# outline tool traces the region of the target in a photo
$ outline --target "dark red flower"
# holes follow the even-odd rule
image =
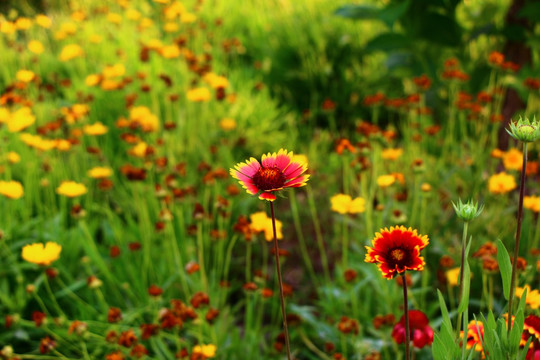
[[[419,255],[421,250],[425,248],[429,242],[427,235],[419,235],[416,230],[400,226],[382,229],[380,233],[376,233],[375,237],[372,241],[373,248],[366,246],[367,252],[365,257],[365,261],[371,263],[376,263],[385,278],[391,279],[397,274],[401,274],[408,270],[423,270],[425,262],[423,257]]]
[[[409,327],[411,335],[411,339],[415,348],[422,348],[427,345],[432,345],[434,333],[429,325],[429,321],[426,315],[422,311],[416,310],[409,310]],[[391,335],[398,345],[405,341],[405,319],[403,315],[399,322],[394,327]]]

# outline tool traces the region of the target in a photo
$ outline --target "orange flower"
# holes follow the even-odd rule
[[[391,279],[397,274],[401,274],[408,270],[415,270],[419,271],[423,270],[425,263],[424,258],[419,255],[421,250],[429,244],[429,240],[427,235],[419,235],[416,230],[402,226],[381,229],[381,233],[376,233],[375,237],[372,241],[373,248],[366,246],[367,252],[365,261],[369,263],[376,263],[381,271],[384,278]]]

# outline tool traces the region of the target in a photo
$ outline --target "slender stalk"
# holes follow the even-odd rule
[[[526,173],[527,155],[527,144],[525,141],[523,144],[523,160],[521,176],[519,202],[518,206],[517,225],[516,235],[511,277],[510,292],[508,302],[508,320],[509,318],[507,329],[509,335],[512,325],[512,311],[513,299],[515,291],[516,283],[516,278],[517,262],[519,253],[519,249],[521,234],[522,217],[523,207],[523,203]]]
[[[462,239],[461,260],[459,276],[459,291],[458,304],[460,303],[462,295],[463,287],[463,276],[465,260],[465,251],[467,246],[466,241],[467,234],[468,228],[468,221],[465,221],[464,224]],[[457,323],[456,330],[459,338],[459,332],[461,324],[462,317],[462,313],[459,313]],[[464,333],[466,333],[465,324],[463,328]]]
[[[276,268],[278,279],[280,294],[280,299],[284,330],[287,355],[288,360],[291,360],[291,356],[288,330],[287,321],[283,291],[283,285],[280,267],[279,254],[279,249],[277,240],[275,220],[275,216],[273,202],[270,202],[272,221],[273,232],[274,248],[276,264]]]
[[[406,360],[410,360],[410,332],[409,315],[408,306],[407,287],[407,283],[405,273],[404,271],[402,275],[403,288],[404,306],[405,328],[405,350]]]

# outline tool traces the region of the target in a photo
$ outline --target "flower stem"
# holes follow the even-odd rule
[[[512,325],[512,310],[513,300],[516,284],[516,277],[517,263],[519,252],[519,248],[521,233],[524,191],[526,174],[527,156],[527,144],[525,141],[523,144],[523,160],[521,176],[519,202],[518,206],[517,225],[515,244],[514,254],[513,258],[510,291],[508,302],[508,322],[507,331],[509,335]]]
[[[459,286],[460,290],[459,291],[458,304],[460,304],[462,296],[463,290],[463,280],[464,282],[463,276],[465,260],[465,253],[467,245],[466,240],[468,229],[468,221],[465,221],[463,231],[462,237],[461,262],[459,276]],[[463,313],[459,313],[457,323],[456,330],[458,338],[459,336],[462,317]],[[465,324],[463,328],[464,333],[466,333]]]
[[[402,277],[403,288],[404,306],[405,328],[405,355],[406,360],[410,360],[410,352],[409,348],[410,344],[410,333],[409,316],[408,307],[407,286],[407,282],[405,274],[405,272],[403,272]]]
[[[274,248],[276,264],[276,268],[278,279],[280,295],[281,309],[282,313],[284,330],[285,340],[287,355],[288,360],[291,360],[291,356],[288,330],[287,321],[283,291],[283,285],[280,267],[279,254],[279,249],[277,240],[275,220],[275,216],[273,202],[270,202],[271,213],[272,219],[273,232]]]

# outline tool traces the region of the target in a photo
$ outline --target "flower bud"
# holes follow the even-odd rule
[[[515,139],[524,143],[533,142],[540,139],[540,125],[537,121],[535,117],[532,122],[527,118],[524,119],[520,117],[518,121],[510,123],[510,129],[506,129],[509,135]]]
[[[457,204],[452,203],[452,204],[457,215],[460,219],[466,222],[470,221],[479,216],[482,212],[484,208],[484,205],[478,206],[478,203],[476,203],[472,200],[467,201],[469,202],[463,203],[460,198]]]

